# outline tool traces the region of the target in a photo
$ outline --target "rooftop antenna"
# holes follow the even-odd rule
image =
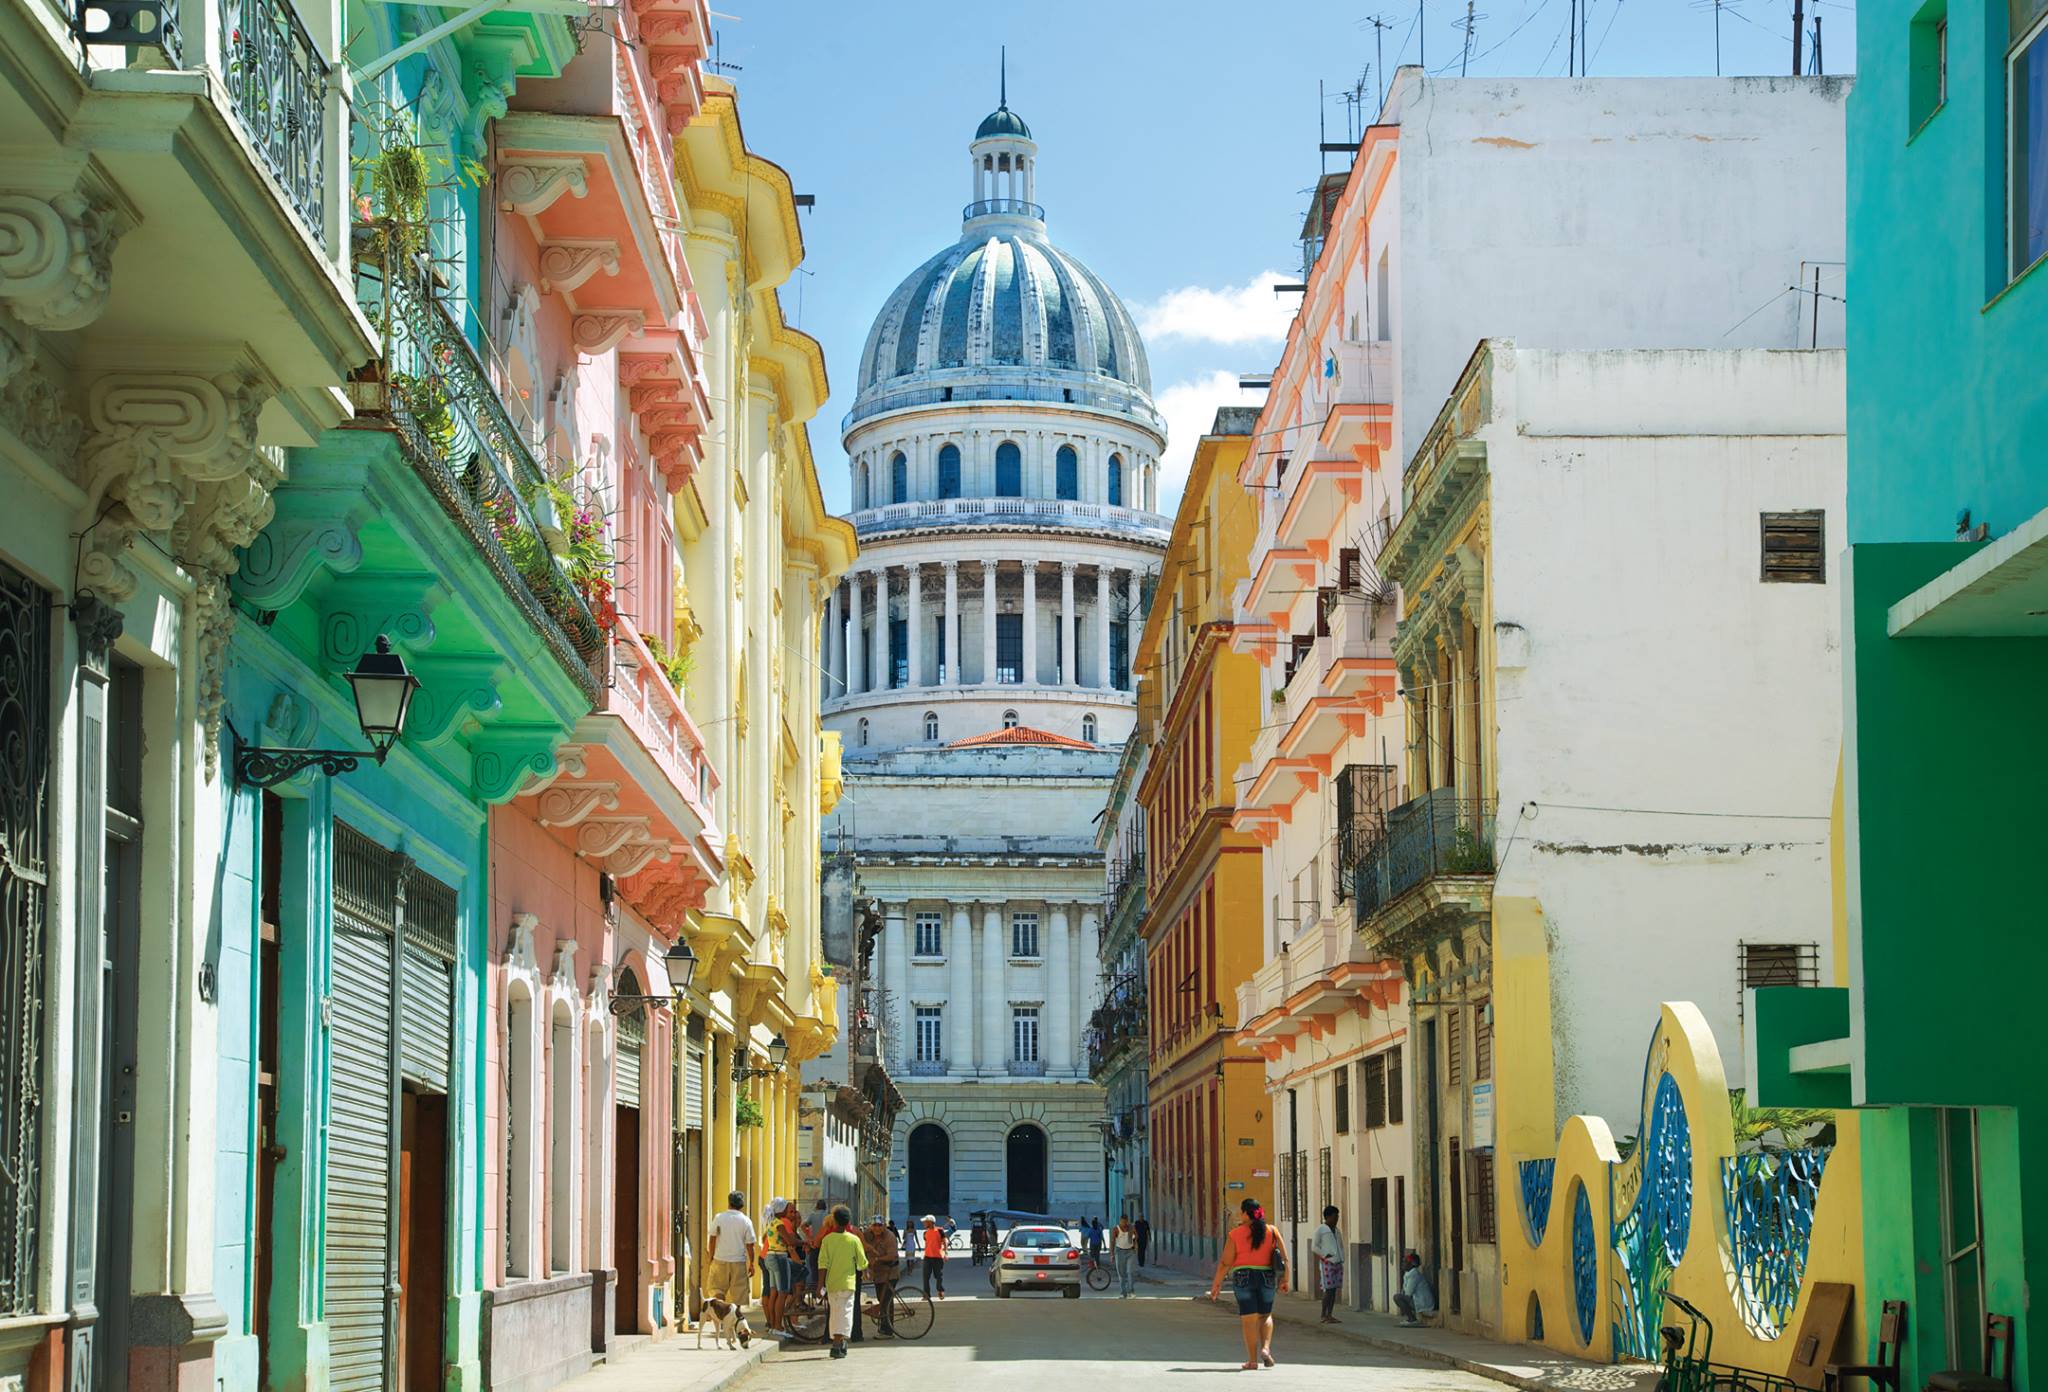
[[[1804,22],[1804,0],[1793,0],[1792,11],[1792,62],[1791,73],[1795,76],[1801,75],[1803,64],[1802,49]]]
[[[1462,21],[1456,22],[1456,27],[1463,29],[1464,36],[1460,67],[1461,77],[1466,75],[1471,51],[1473,33],[1478,21],[1488,16],[1474,13],[1474,0],[1467,0],[1466,13]]]
[[[1692,0],[1692,9],[1701,10],[1711,7],[1714,18],[1715,51],[1716,59],[1716,76],[1722,76],[1721,36],[1721,13],[1724,8],[1733,8],[1735,0]]]
[[[1822,43],[1822,16],[1817,12],[1813,18],[1813,76],[1825,76]]]
[[[743,71],[742,65],[722,60],[722,30],[714,30],[711,60],[704,65],[713,71],[721,73]]]
[[[999,48],[999,109],[1007,110],[1007,98],[1006,45]]]
[[[1377,99],[1378,103],[1374,119],[1377,120],[1379,112],[1384,106],[1384,66],[1382,46],[1382,37],[1384,32],[1391,27],[1391,23],[1378,15],[1373,15],[1367,22],[1371,24],[1375,32],[1375,59],[1374,70],[1378,75]]]

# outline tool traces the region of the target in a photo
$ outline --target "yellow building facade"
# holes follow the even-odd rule
[[[701,443],[703,466],[679,496],[674,520],[683,556],[675,652],[683,663],[692,708],[703,712],[709,762],[725,776],[718,793],[728,873],[686,931],[698,959],[685,1038],[687,1080],[677,1114],[700,1125],[683,1133],[681,1224],[695,1265],[702,1265],[704,1224],[738,1188],[757,1217],[771,1198],[798,1194],[800,1063],[830,1048],[838,1029],[837,987],[823,960],[818,891],[821,817],[839,796],[838,750],[819,727],[818,649],[823,598],[854,559],[854,529],[826,512],[806,427],[829,395],[822,349],[783,319],[778,292],[805,254],[787,172],[746,149],[732,84],[707,78],[703,110],[675,140],[677,176],[688,212],[680,235],[705,319],[689,348],[701,357],[714,427]]]
[[[1199,1267],[1213,1261],[1241,1198],[1268,1200],[1267,1154],[1260,1144],[1267,1102],[1261,1060],[1234,1047],[1240,985],[1260,966],[1260,847],[1252,835],[1232,828],[1233,772],[1247,757],[1260,718],[1257,663],[1231,648],[1231,592],[1241,579],[1256,524],[1253,503],[1235,479],[1250,445],[1254,411],[1226,408],[1197,447],[1137,656],[1139,738],[1154,747],[1136,794],[1146,814],[1147,907],[1141,929],[1146,943],[1148,1054],[1149,1213],[1155,1250],[1164,1260]]]

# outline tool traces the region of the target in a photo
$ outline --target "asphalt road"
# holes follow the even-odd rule
[[[1437,1365],[1420,1363],[1347,1340],[1282,1323],[1273,1348],[1277,1368],[1240,1372],[1243,1351],[1233,1303],[1219,1306],[1191,1299],[1186,1288],[1144,1287],[1129,1301],[1089,1291],[1077,1302],[1050,1295],[1020,1295],[1000,1302],[987,1294],[985,1280],[957,1283],[971,1291],[938,1303],[933,1329],[917,1343],[870,1340],[850,1348],[848,1359],[831,1363],[823,1346],[793,1345],[780,1348],[744,1380],[738,1392],[882,1392],[972,1386],[979,1392],[1069,1392],[1127,1387],[1131,1379],[1172,1378],[1175,1392],[1194,1392],[1212,1380],[1254,1377],[1261,1392],[1331,1387],[1333,1375],[1341,1377],[1346,1392],[1399,1389],[1403,1392],[1502,1392],[1501,1384]]]

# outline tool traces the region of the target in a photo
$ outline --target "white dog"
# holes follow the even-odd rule
[[[703,1300],[697,1331],[697,1346],[701,1349],[706,1331],[710,1331],[715,1343],[733,1349],[746,1347],[750,1342],[752,1331],[739,1307],[723,1299],[712,1297]]]

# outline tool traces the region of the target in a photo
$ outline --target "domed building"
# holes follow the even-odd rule
[[[824,723],[843,738],[847,794],[827,828],[827,851],[852,857],[861,893],[882,911],[881,947],[856,990],[904,1099],[890,1164],[892,1212],[951,1214],[964,1228],[975,1209],[1100,1215],[1103,1204],[1102,1093],[1089,1082],[1083,1029],[1101,991],[1096,949],[1105,884],[1093,826],[1135,716],[1129,658],[1170,529],[1155,509],[1164,426],[1154,406],[1143,343],[1129,312],[1100,276],[1048,240],[1031,129],[1004,101],[974,132],[960,236],[910,273],[882,305],[861,353],[857,396],[843,426],[860,557],[828,602]]]

